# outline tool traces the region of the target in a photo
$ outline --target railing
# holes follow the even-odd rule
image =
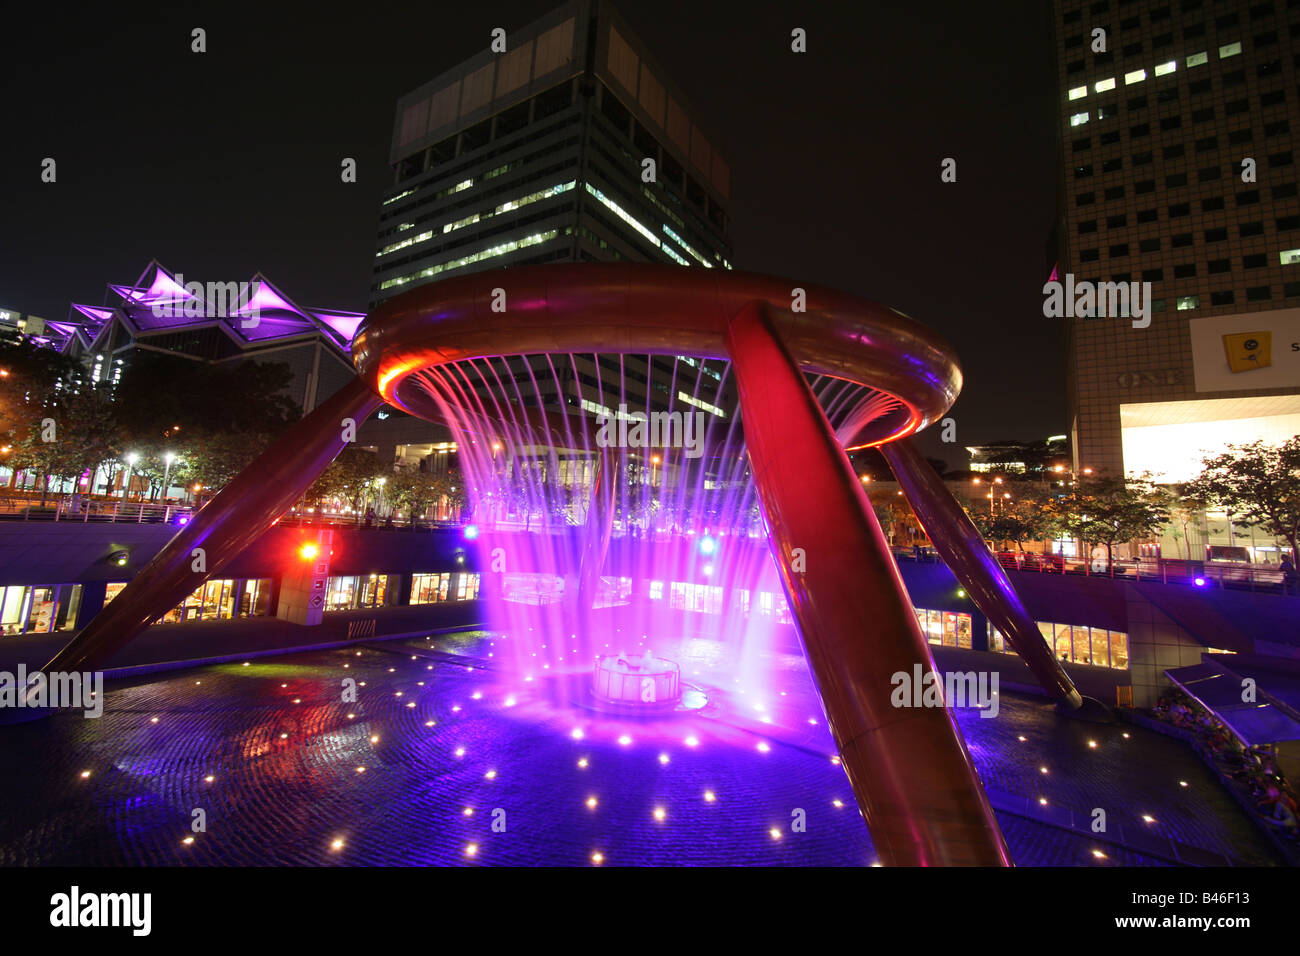
[[[1202,588],[1212,587],[1287,595],[1300,595],[1300,584],[1294,572],[1289,576],[1282,569],[1224,562],[1161,558],[1113,560],[1069,558],[1058,554],[1006,552],[996,552],[996,558],[1005,569],[1023,572],[1098,577],[1137,582],[1153,582]],[[895,555],[906,560],[940,563],[940,557],[931,548],[907,549],[894,548]]]
[[[50,499],[43,505],[38,498],[9,497],[0,500],[0,520],[94,523],[166,523],[176,521],[184,523],[193,512],[191,506],[151,502],[139,502],[86,498],[75,502],[68,498]]]

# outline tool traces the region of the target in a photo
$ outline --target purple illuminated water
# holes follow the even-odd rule
[[[634,378],[621,356],[591,356],[607,370],[593,399],[573,385],[584,378],[574,355],[469,360],[416,374],[451,424],[469,500],[469,538],[478,550],[487,620],[497,639],[493,653],[512,692],[564,708],[585,708],[595,660],[604,655],[652,653],[682,665],[681,683],[704,697],[741,696],[761,714],[775,698],[773,655],[782,633],[788,644],[793,624],[767,543],[748,464],[728,366],[720,361],[675,364],[673,378],[659,394],[668,400],[670,430],[656,435],[648,426],[618,428],[620,414],[654,420],[646,394],[627,387]],[[880,395],[834,379],[815,382],[830,419],[855,429],[889,407]],[[609,389],[608,370],[616,368],[624,389]]]

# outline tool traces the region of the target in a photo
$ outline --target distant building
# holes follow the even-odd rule
[[[1149,471],[1168,482],[1189,479],[1205,453],[1258,439],[1276,442],[1300,432],[1300,203],[1295,166],[1300,117],[1295,39],[1300,35],[1300,3],[1217,0],[1054,0],[1062,216],[1056,231],[1060,278],[1093,283],[1151,283],[1150,326],[1137,328],[1125,317],[1064,317],[1069,337],[1068,402],[1074,465],[1117,473]],[[1094,49],[1097,30],[1105,30],[1105,50]]]
[[[1038,441],[998,441],[976,446],[966,446],[971,458],[970,471],[975,472],[991,472],[1037,478],[1050,474],[1058,467],[1069,468],[1070,459],[1067,435],[1057,435]]]
[[[154,260],[133,285],[108,284],[103,305],[72,304],[66,321],[45,321],[43,332],[28,337],[84,362],[89,383],[116,383],[137,350],[176,355],[216,364],[255,360],[288,364],[293,377],[289,394],[304,415],[355,377],[348,345],[363,313],[301,308],[260,273],[243,283],[208,283],[173,274]]]
[[[442,278],[491,269],[552,262],[617,261],[672,263],[684,268],[730,269],[730,165],[688,101],[610,3],[599,0],[573,0],[507,37],[505,53],[485,50],[399,99],[390,153],[394,182],[381,204],[371,305]],[[490,360],[497,379],[510,385],[506,400],[580,414],[617,413],[615,394],[632,409],[698,411],[726,420],[734,414],[734,389],[724,375],[725,363],[686,357],[587,353],[567,357],[524,356]],[[361,441],[409,462],[447,451],[448,432],[393,412],[382,424],[372,420],[361,432]],[[466,382],[481,382],[478,371],[468,372]]]

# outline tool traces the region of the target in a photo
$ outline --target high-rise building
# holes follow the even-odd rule
[[[402,97],[398,103],[391,152],[393,183],[382,202],[371,305],[421,285],[476,271],[550,262],[612,261],[657,262],[688,268],[730,268],[729,214],[731,167],[684,96],[610,3],[600,0],[574,0],[506,37],[503,50],[485,50]],[[642,411],[698,409],[726,419],[734,402],[721,362],[669,356],[587,354],[555,361],[545,356],[513,357],[492,363],[500,381],[527,382],[529,387],[511,400],[591,414],[611,410],[615,396]],[[426,428],[393,415],[382,428],[368,428],[362,439],[409,461],[424,458],[442,444]]]
[[[1117,473],[1150,471],[1171,481],[1191,477],[1204,453],[1260,438],[1275,442],[1300,432],[1300,211],[1294,154],[1300,125],[1299,59],[1293,42],[1300,34],[1300,0],[1054,0],[1061,166],[1058,275],[1063,283],[1151,283],[1150,324],[1140,317],[1068,317],[1068,398],[1074,465]]]

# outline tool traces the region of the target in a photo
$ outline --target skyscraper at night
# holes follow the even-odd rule
[[[394,181],[382,204],[371,294],[371,306],[421,285],[476,271],[549,262],[617,261],[656,262],[688,268],[730,268],[729,214],[731,167],[686,100],[613,7],[602,0],[578,0],[505,37],[503,51],[485,50],[399,99],[391,150]],[[590,414],[608,408],[603,396],[626,387],[629,407],[655,409],[691,404],[718,417],[726,400],[720,364],[693,358],[577,355],[556,372],[545,358],[497,360],[504,375],[537,377],[543,403],[579,407]]]
[[[1300,432],[1300,211],[1294,154],[1300,107],[1294,39],[1300,35],[1300,1],[1246,2],[1203,0],[1055,0],[1054,11],[1062,190],[1058,272],[1077,281],[1151,283],[1149,327],[1121,317],[1068,317],[1068,401],[1075,466],[1120,473],[1149,471],[1172,481],[1191,477],[1204,453],[1257,439],[1276,442]]]

